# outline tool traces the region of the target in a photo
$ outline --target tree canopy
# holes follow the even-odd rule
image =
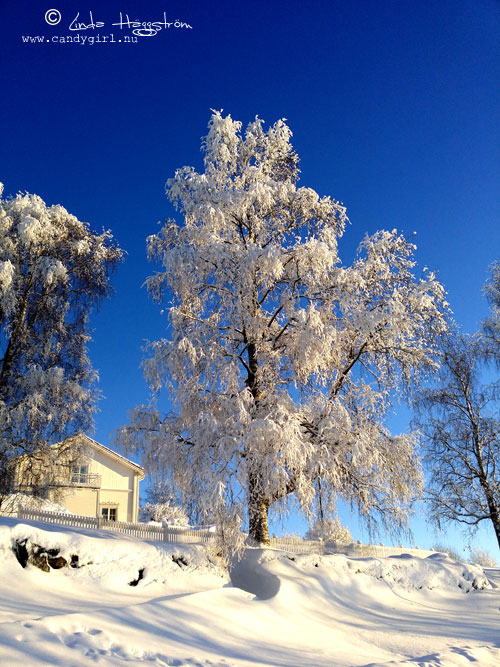
[[[347,224],[346,208],[330,197],[320,197],[312,188],[298,187],[299,159],[291,144],[291,131],[282,119],[266,130],[258,117],[243,132],[241,123],[214,111],[203,143],[204,171],[184,166],[167,183],[167,194],[183,216],[182,224],[169,219],[158,233],[148,238],[149,257],[161,264],[161,270],[147,280],[148,289],[156,300],[168,303],[168,338],[151,343],[144,371],[153,393],[152,403],[132,411],[130,424],[121,430],[121,440],[164,467],[184,492],[207,508],[241,502],[247,505],[250,535],[260,542],[268,541],[268,508],[285,505],[292,495],[306,513],[313,508],[318,479],[332,511],[337,495],[354,504],[368,521],[380,519],[389,527],[406,525],[410,503],[421,491],[422,477],[413,434],[392,436],[383,421],[394,390],[403,391],[434,365],[435,339],[446,329],[444,290],[431,272],[417,279],[413,273],[415,246],[394,230],[365,235],[354,263],[343,266],[337,246]],[[163,414],[156,400],[165,388],[175,403],[174,412]]]

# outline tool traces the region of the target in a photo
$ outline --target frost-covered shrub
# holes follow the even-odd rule
[[[334,518],[319,519],[310,527],[305,536],[305,539],[310,540],[320,540],[334,542],[341,544],[349,544],[354,541],[352,535],[347,527],[342,525],[338,517],[332,517]]]
[[[35,510],[46,512],[53,512],[61,514],[73,514],[67,509],[61,505],[48,499],[35,496],[31,494],[19,493],[8,494],[2,498],[1,509],[3,514],[12,514],[16,515],[19,508],[20,507],[24,509]]]
[[[280,537],[280,539],[289,541],[293,542],[297,541],[298,542],[302,541],[302,537],[295,533],[282,533]]]
[[[445,553],[449,555],[452,559],[460,562],[464,562],[464,556],[460,554],[458,550],[448,545],[440,543],[436,543],[431,546],[431,550],[438,552]]]
[[[171,504],[167,502],[163,503],[149,503],[149,502],[139,509],[139,520],[142,522],[147,522],[151,521],[160,522],[172,525],[189,525],[189,520],[187,515],[183,508]]]
[[[480,547],[476,547],[470,550],[469,559],[469,563],[479,565],[483,567],[497,567],[500,565],[490,552],[484,549],[478,548]]]

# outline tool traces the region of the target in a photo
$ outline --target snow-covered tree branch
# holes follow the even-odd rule
[[[214,111],[204,143],[205,167],[201,174],[186,166],[167,182],[167,194],[185,217],[182,225],[170,219],[157,234],[148,239],[149,257],[163,266],[161,271],[147,280],[148,290],[160,303],[171,297],[169,338],[151,343],[144,373],[155,395],[165,388],[175,400],[176,413],[165,418],[154,408],[133,413],[131,424],[122,430],[122,441],[158,453],[188,494],[228,503],[243,494],[248,510],[250,534],[260,543],[268,540],[267,520],[270,507],[293,493],[306,513],[313,505],[317,478],[321,478],[323,493],[342,497],[355,504],[366,519],[378,517],[391,526],[405,525],[411,500],[420,493],[422,480],[413,435],[392,436],[384,426],[384,415],[394,391],[407,389],[420,373],[434,367],[434,339],[445,330],[443,289],[432,274],[418,280],[413,273],[415,247],[395,231],[381,231],[362,240],[356,261],[350,266],[342,266],[337,247],[347,222],[345,207],[329,197],[320,197],[312,188],[298,187],[298,157],[290,142],[291,132],[282,119],[266,130],[258,117],[243,133],[241,124]]]

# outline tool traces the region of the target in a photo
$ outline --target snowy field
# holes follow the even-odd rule
[[[5,667],[50,665],[66,667],[137,664],[191,666],[351,666],[500,666],[500,570],[483,570],[479,567],[459,564],[440,554],[423,559],[407,556],[379,559],[349,559],[343,556],[285,556],[280,552],[251,550],[233,570],[234,586],[200,546],[150,545],[112,533],[100,533],[0,518],[0,664]],[[78,554],[78,566],[44,572],[30,563],[23,570],[11,547],[17,543],[30,549],[33,544],[56,550],[69,562]],[[128,584],[138,580],[140,569],[143,577],[134,587]]]

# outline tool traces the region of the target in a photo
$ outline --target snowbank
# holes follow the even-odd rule
[[[56,552],[69,563],[77,557],[77,566],[61,570],[64,576],[75,578],[89,578],[102,580],[106,583],[125,584],[135,580],[141,570],[141,578],[137,585],[143,587],[154,581],[162,583],[179,574],[179,569],[186,573],[197,572],[221,577],[224,573],[201,545],[150,544],[128,536],[114,534],[110,531],[95,531],[92,535],[58,525],[56,530],[46,530],[46,524],[20,523],[11,520],[12,525],[0,525],[0,561],[11,561],[14,555],[13,548],[17,543],[22,543],[28,549],[34,545]]]
[[[352,559],[342,555],[321,556],[315,555],[298,556],[268,549],[247,549],[243,559],[232,563],[231,578],[234,585],[254,594],[261,599],[269,599],[278,593],[282,583],[278,573],[280,568],[272,563],[281,562],[293,562],[298,574],[310,575],[312,568],[334,568],[336,574],[343,572],[347,574],[361,575],[384,581],[394,589],[407,591],[424,589],[459,590],[466,593],[472,590],[481,590],[491,588],[491,584],[480,566],[455,562],[446,554],[436,553],[425,558],[416,558],[408,555],[392,556],[385,558],[366,558]]]
[[[480,590],[492,587],[480,566],[467,564],[454,561],[446,554],[437,553],[425,558],[417,558],[407,555],[392,556],[383,558],[350,559],[341,555],[319,558],[303,557],[298,560],[297,565],[303,568],[314,566],[327,566],[341,568],[355,574],[361,574],[383,580],[394,588],[403,589],[407,591],[413,590],[430,589],[453,590],[457,588],[466,593],[472,590]]]

